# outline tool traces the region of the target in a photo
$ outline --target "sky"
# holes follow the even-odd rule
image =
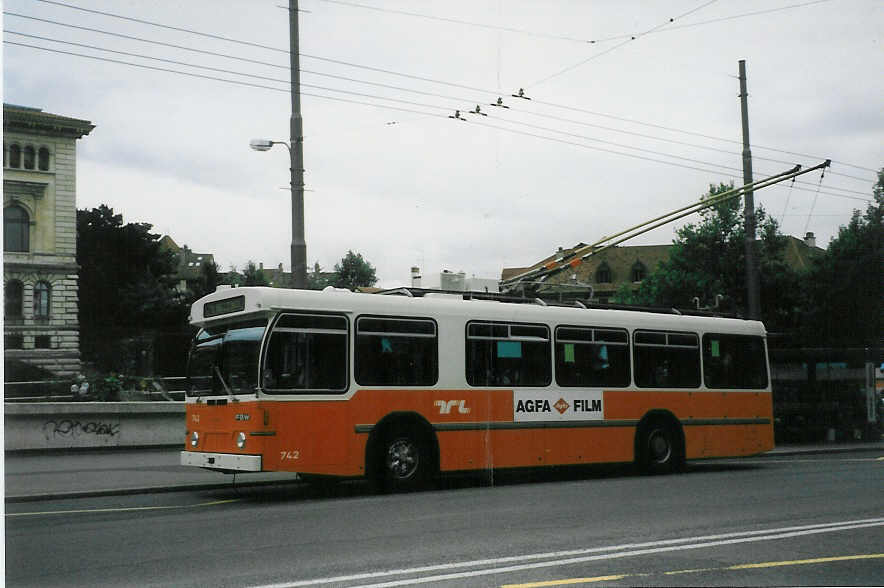
[[[589,243],[698,200],[713,183],[742,183],[738,61],[746,60],[750,138],[756,180],[800,164],[809,167],[831,158],[831,169],[756,192],[755,199],[794,237],[812,231],[823,248],[856,209],[865,210],[884,159],[884,4],[877,0],[658,0],[300,0],[299,13],[305,176],[305,219],[308,266],[330,270],[351,249],[375,266],[380,287],[408,285],[411,266],[420,266],[425,286],[435,286],[443,269],[481,278],[499,278],[502,268],[528,266],[563,247]],[[290,269],[291,217],[288,152],[282,144],[267,152],[249,150],[251,138],[289,141],[289,14],[286,0],[59,0],[4,0],[3,101],[90,121],[97,127],[78,143],[77,205],[80,210],[106,204],[130,222],[145,222],[195,251],[213,254],[222,271],[253,262]],[[669,244],[678,223],[652,231],[624,244]],[[487,116],[466,113],[478,106]]]

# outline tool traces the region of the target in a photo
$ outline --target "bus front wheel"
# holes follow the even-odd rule
[[[380,471],[385,489],[391,491],[406,491],[420,488],[426,483],[430,475],[431,461],[428,445],[416,430],[410,428],[402,431],[395,431],[386,437],[380,457],[382,461]]]

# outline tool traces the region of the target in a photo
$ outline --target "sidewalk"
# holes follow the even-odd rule
[[[4,493],[6,502],[134,494],[222,488],[229,488],[234,482],[233,475],[180,465],[179,454],[182,448],[177,447],[150,449],[128,449],[120,448],[68,451],[53,453],[6,453],[4,463]],[[291,483],[297,480],[296,474],[284,472],[242,473],[236,475],[236,485]]]
[[[5,500],[11,502],[133,494],[228,488],[235,482],[232,475],[179,465],[179,447],[152,449],[108,449],[73,451],[53,453],[6,453],[4,462]],[[875,442],[829,443],[780,446],[762,456],[771,457],[833,453],[872,452],[884,454],[884,440]],[[277,472],[236,474],[236,486],[288,483],[297,482],[296,474]]]

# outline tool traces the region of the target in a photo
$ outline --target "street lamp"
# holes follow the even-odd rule
[[[307,289],[306,273],[306,247],[304,231],[304,200],[303,171],[297,161],[297,154],[288,142],[282,141],[276,141],[261,138],[250,140],[250,148],[256,151],[264,152],[279,144],[284,145],[289,151],[291,163],[291,186],[292,220],[291,263],[292,283],[293,288]]]

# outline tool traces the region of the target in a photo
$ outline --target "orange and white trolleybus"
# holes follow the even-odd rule
[[[315,291],[246,287],[221,289],[194,303],[190,322],[199,328],[189,355],[186,404],[187,434],[181,464],[230,472],[291,471],[307,476],[368,477],[396,490],[418,486],[441,472],[634,461],[646,471],[665,472],[679,468],[686,459],[755,455],[774,448],[772,406],[765,328],[760,322],[740,319],[474,299],[470,294],[428,293],[421,295],[372,295],[332,289]]]

